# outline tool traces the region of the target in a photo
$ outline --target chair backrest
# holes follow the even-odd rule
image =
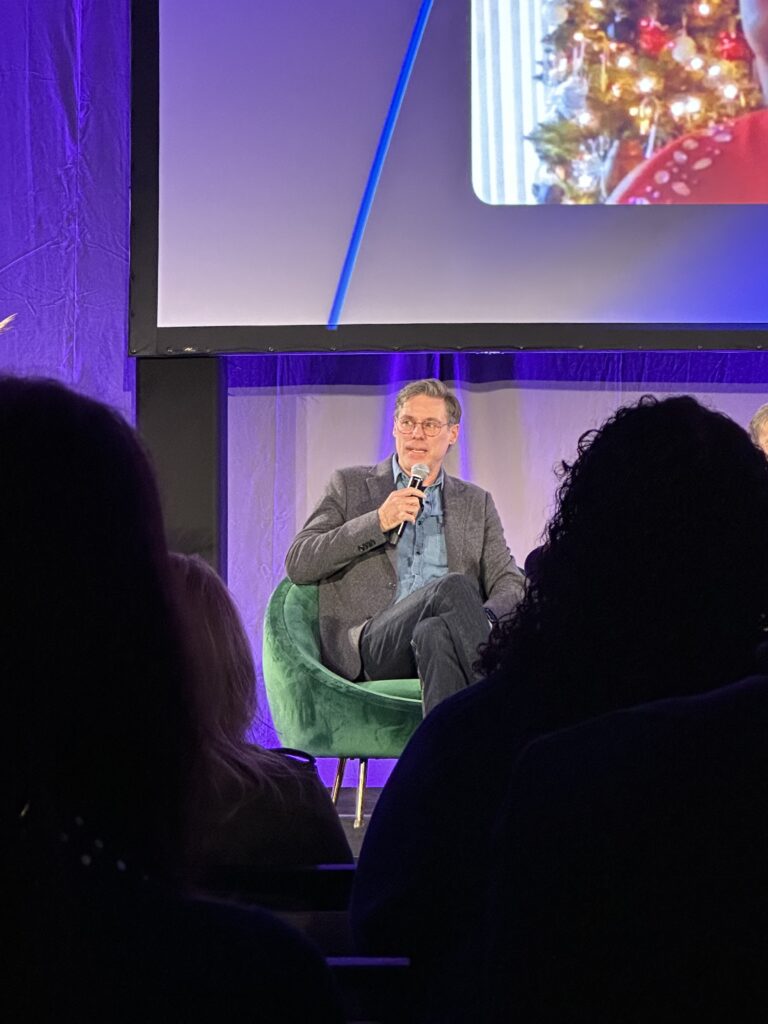
[[[391,681],[394,694],[383,692],[381,681],[372,689],[342,678],[320,662],[318,616],[318,587],[298,586],[285,579],[278,585],[267,606],[263,636],[263,672],[272,719],[282,745],[306,750],[314,756],[388,758],[399,756],[422,717],[421,702],[418,698],[418,683],[414,681]]]
[[[540,1022],[635,1022],[768,1019],[768,979],[765,971],[768,925],[768,677],[754,677],[709,693],[655,702],[606,715],[536,739],[515,763],[505,804],[500,806],[491,861],[487,919],[478,939],[489,975],[475,986],[488,994],[488,1021],[533,1020]]]
[[[282,610],[285,624],[290,636],[291,642],[304,658],[322,667],[319,624],[319,600],[318,587],[314,585],[295,586],[288,581],[288,585],[284,593]]]

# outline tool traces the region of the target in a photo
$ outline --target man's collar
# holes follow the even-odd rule
[[[392,457],[392,468],[395,485],[397,486],[401,478],[407,483],[409,478],[399,464],[396,452]],[[437,479],[429,487],[442,487],[445,475],[443,466],[441,466]]]

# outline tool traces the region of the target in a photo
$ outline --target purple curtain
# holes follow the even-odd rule
[[[133,414],[132,366],[126,359],[129,199],[129,123],[130,115],[129,0],[10,0],[2,5],[0,57],[0,118],[3,156],[0,169],[0,319],[16,314],[11,326],[0,335],[0,371],[54,377],[119,409],[130,418]]]

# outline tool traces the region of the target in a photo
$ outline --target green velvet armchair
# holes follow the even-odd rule
[[[267,606],[263,634],[263,672],[272,720],[282,745],[307,751],[317,757],[338,758],[338,766],[332,792],[334,804],[337,800],[347,759],[360,760],[355,821],[355,828],[363,824],[365,786],[368,759],[398,757],[423,717],[419,679],[399,679],[352,683],[326,668],[320,661],[317,586],[299,586],[284,578],[271,596]]]

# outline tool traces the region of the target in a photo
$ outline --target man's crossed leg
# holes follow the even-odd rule
[[[404,678],[417,674],[421,681],[425,715],[443,699],[476,681],[480,676],[474,669],[479,647],[489,639],[489,624],[476,582],[461,573],[449,573],[415,591],[369,621],[362,633],[360,647],[364,674],[366,679]]]

